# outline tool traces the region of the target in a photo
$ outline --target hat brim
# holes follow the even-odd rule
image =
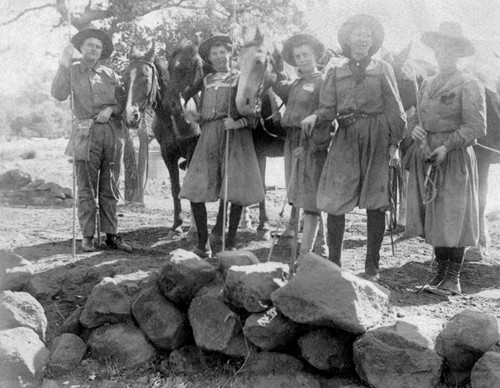
[[[284,61],[291,65],[295,67],[297,66],[294,59],[294,54],[293,52],[294,48],[299,47],[305,45],[309,45],[313,49],[315,56],[316,63],[317,61],[318,63],[325,54],[326,50],[326,46],[316,38],[311,35],[307,34],[299,34],[293,36],[285,41],[283,45],[282,54]]]
[[[198,50],[200,55],[204,61],[209,62],[209,57],[211,47],[225,46],[230,52],[232,43],[231,38],[227,35],[214,35],[201,43]]]
[[[382,46],[385,36],[384,28],[378,19],[370,15],[364,14],[358,14],[347,19],[340,27],[338,33],[338,41],[342,49],[343,55],[351,59],[350,37],[351,33],[355,27],[362,25],[370,27],[372,31],[372,44],[368,52],[368,56],[372,56],[378,52]]]
[[[71,42],[79,52],[82,44],[89,38],[95,38],[101,41],[103,46],[101,54],[100,59],[105,59],[109,58],[113,51],[113,44],[111,39],[108,34],[103,31],[98,29],[88,28],[80,31],[72,37]]]
[[[437,31],[427,31],[422,34],[421,38],[421,42],[432,49],[435,50],[438,42],[443,42],[453,47],[456,51],[460,57],[466,57],[471,56],[475,53],[475,49],[472,43],[467,38],[463,37],[453,37],[442,33]]]

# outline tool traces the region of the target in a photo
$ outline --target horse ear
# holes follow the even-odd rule
[[[201,43],[201,38],[202,32],[197,32],[195,35],[195,37],[193,41],[193,44],[197,47],[199,47]]]
[[[284,61],[282,56],[278,49],[274,45],[274,51],[273,49],[272,56],[276,67],[276,71],[279,72],[283,72],[284,70]]]
[[[153,41],[150,49],[145,55],[145,60],[150,61],[154,61],[156,53],[156,46],[155,41]]]
[[[131,60],[133,58],[137,57],[139,53],[137,47],[134,45],[133,44],[130,48],[128,56],[128,59]]]
[[[401,63],[403,63],[407,61],[410,55],[412,47],[412,42],[411,42],[403,49],[402,49],[400,53],[396,55],[397,60]]]
[[[255,35],[254,40],[257,44],[262,44],[264,41],[264,36],[261,32],[259,27],[257,26]]]

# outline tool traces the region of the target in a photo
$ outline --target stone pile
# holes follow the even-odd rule
[[[464,310],[446,322],[429,317],[411,316],[398,320],[391,326],[383,326],[389,319],[389,291],[379,285],[353,275],[313,253],[303,256],[295,274],[291,275],[288,265],[280,263],[260,263],[251,252],[238,251],[221,253],[216,268],[193,253],[179,249],[170,253],[146,287],[132,298],[118,278],[104,278],[92,291],[85,304],[68,317],[62,328],[61,336],[54,340],[49,353],[43,344],[45,328],[41,310],[35,299],[22,292],[4,291],[0,297],[0,368],[6,368],[12,355],[6,349],[14,349],[21,357],[24,353],[13,344],[31,349],[24,357],[32,361],[14,369],[22,372],[23,381],[39,381],[46,366],[54,374],[67,373],[80,363],[85,354],[102,362],[111,361],[123,368],[134,368],[167,354],[169,358],[160,364],[170,373],[198,373],[208,369],[206,355],[215,354],[244,361],[244,368],[238,373],[238,380],[247,387],[320,387],[328,376],[359,376],[360,383],[346,382],[338,387],[361,387],[365,384],[374,387],[444,387],[443,383],[474,388],[500,386],[500,340],[496,318],[479,312]],[[33,313],[38,319],[28,319]]]

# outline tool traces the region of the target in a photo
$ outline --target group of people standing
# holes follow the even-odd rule
[[[424,32],[421,41],[434,51],[440,72],[422,84],[416,114],[408,120],[402,106],[394,73],[390,65],[374,57],[384,42],[384,28],[374,16],[360,14],[349,18],[338,30],[338,39],[346,61],[324,74],[318,70],[318,63],[325,53],[325,46],[313,35],[299,34],[284,41],[282,59],[297,69],[298,79],[291,81],[281,76],[272,87],[287,105],[281,123],[286,130],[285,155],[285,171],[289,202],[305,212],[301,246],[302,255],[312,250],[323,212],[327,213],[327,258],[340,267],[346,214],[356,207],[367,210],[367,242],[364,277],[372,281],[379,281],[380,251],[385,229],[385,213],[389,207],[389,162],[399,156],[398,147],[408,126],[413,140],[409,165],[410,173],[406,232],[411,236],[423,236],[434,248],[438,271],[426,289],[441,294],[461,293],[459,278],[465,247],[477,244],[479,234],[477,180],[477,171],[472,144],[486,133],[485,94],[481,82],[457,69],[458,60],[473,53],[475,48],[463,35],[459,24],[444,22],[437,31]],[[236,232],[243,207],[263,200],[264,194],[251,134],[256,119],[240,116],[234,104],[239,72],[232,68],[232,41],[227,35],[216,35],[202,42],[199,48],[200,56],[212,66],[213,72],[205,77],[201,90],[201,111],[188,118],[200,122],[201,134],[179,195],[189,200],[198,232],[198,240],[194,252],[204,259],[212,255],[205,203],[224,199],[231,204],[226,248],[230,249],[236,246]],[[94,57],[110,55],[108,38],[95,33],[73,43],[83,56],[82,65],[73,65],[74,99],[78,119],[94,118],[92,145],[101,130],[113,133],[112,118],[119,114],[120,87],[110,70],[87,60],[87,45],[93,43]],[[79,167],[79,217],[84,235],[83,250],[90,249],[94,230],[87,222],[91,217],[86,170]],[[53,87],[53,95],[61,101],[69,95],[69,56],[65,53]],[[102,228],[109,236],[110,245],[123,244],[117,237],[112,215],[108,226]],[[432,176],[435,185],[433,199],[424,202],[425,187]],[[106,163],[97,158],[96,146],[90,145],[91,166]],[[112,202],[110,214],[116,211]]]

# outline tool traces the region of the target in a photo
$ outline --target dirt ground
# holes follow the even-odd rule
[[[72,209],[0,205],[0,248],[10,248],[31,262],[36,270],[37,287],[44,294],[40,300],[47,314],[49,322],[47,337],[49,347],[63,321],[78,305],[82,305],[93,287],[105,276],[122,276],[126,279],[148,281],[148,276],[158,269],[163,258],[175,248],[192,249],[194,244],[187,239],[171,242],[165,240],[173,218],[172,201],[165,167],[162,178],[151,179],[146,187],[145,205],[119,203],[119,231],[135,248],[132,254],[116,251],[102,250],[87,254],[77,251],[76,257],[72,257]],[[418,238],[403,240],[400,235],[395,235],[394,256],[392,252],[390,235],[386,233],[381,254],[381,284],[391,290],[391,306],[388,321],[404,316],[416,314],[447,318],[466,308],[489,313],[500,319],[500,206],[498,202],[500,166],[493,166],[490,199],[487,213],[491,239],[489,257],[481,262],[465,264],[461,280],[464,296],[443,297],[416,291],[430,275],[431,248]],[[71,165],[63,155],[65,140],[27,140],[0,144],[0,174],[16,167],[36,178],[40,178],[60,184],[65,187],[71,187]],[[121,381],[121,386],[187,387],[190,379],[159,375],[155,365],[145,366],[146,376],[137,371],[130,376],[109,366],[98,365],[90,361],[84,361],[82,369],[57,379],[64,386],[82,387],[87,386],[112,386],[113,381]],[[366,238],[366,213],[358,209],[347,216],[343,258],[343,268],[354,273],[363,272]],[[286,192],[279,183],[282,172],[278,170],[268,173],[267,205],[272,229],[281,232],[283,228],[279,215]],[[238,247],[253,251],[261,261],[267,260],[272,241],[254,241],[258,216],[257,209],[251,208],[250,213],[253,229],[239,232]],[[289,262],[291,255],[290,238],[277,241],[271,260]],[[215,222],[216,204],[208,206],[210,225]],[[189,224],[188,202],[183,202],[186,232]],[[35,150],[35,158],[22,158],[28,150]],[[219,378],[210,376],[211,382]],[[273,167],[280,166],[275,160]]]

